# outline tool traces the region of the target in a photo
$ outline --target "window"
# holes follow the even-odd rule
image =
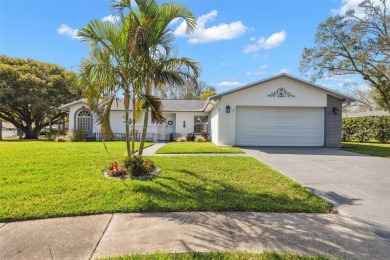
[[[92,129],[91,130],[92,124],[92,117],[90,112],[86,110],[83,110],[79,112],[77,116],[77,128],[86,132],[90,132]]]
[[[194,119],[194,132],[197,133],[203,133],[208,132],[208,116],[195,116]]]

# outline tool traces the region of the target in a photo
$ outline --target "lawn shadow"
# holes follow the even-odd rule
[[[231,183],[215,178],[206,178],[186,169],[182,169],[178,171],[188,177],[184,178],[175,178],[169,175],[165,175],[161,174],[156,178],[151,181],[143,181],[131,186],[124,181],[124,185],[133,192],[144,194],[148,199],[139,203],[139,207],[141,211],[179,211],[249,211],[272,212],[325,212],[331,209],[323,205],[316,205],[310,200],[310,196],[316,196],[307,190],[305,196],[296,196],[292,198],[286,193],[280,192],[276,193],[270,193],[266,191],[259,191],[247,190]]]
[[[349,259],[385,259],[390,253],[389,242],[380,238],[354,220],[334,214],[278,213],[238,212],[223,212],[217,213],[205,212],[185,213],[160,213],[161,222],[173,222],[180,226],[180,230],[185,230],[185,234],[175,237],[187,251],[237,251],[259,252],[268,251],[280,253],[292,253],[314,255],[318,254]]]

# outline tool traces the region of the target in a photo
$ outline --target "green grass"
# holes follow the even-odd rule
[[[38,141],[32,142],[11,142],[0,142],[0,206],[0,221],[7,221],[114,212],[194,211],[244,211],[299,212],[327,212],[330,205],[298,184],[254,159],[249,157],[223,157],[219,156],[201,157],[196,156],[182,157],[150,157],[163,170],[158,177],[150,181],[109,179],[102,176],[102,172],[111,161],[123,158],[125,147],[124,142],[107,142],[108,154],[101,143],[94,142],[86,143],[59,143]]]
[[[185,154],[208,153],[244,153],[241,149],[237,147],[231,147],[217,146],[210,142],[172,142],[165,145],[156,151],[157,154]]]
[[[190,253],[156,253],[143,255],[137,254],[121,256],[117,257],[105,258],[100,258],[107,260],[150,260],[154,259],[161,260],[218,260],[222,259],[227,260],[268,260],[322,260],[331,259],[324,256],[319,255],[315,256],[297,255],[297,254],[284,253],[278,254],[280,253],[266,252],[260,253],[238,252],[192,252]]]
[[[343,142],[342,150],[358,153],[364,154],[381,157],[388,158],[390,158],[390,144],[373,143],[369,143],[349,142]]]

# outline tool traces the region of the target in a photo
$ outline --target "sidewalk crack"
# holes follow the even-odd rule
[[[7,225],[7,223],[2,223],[4,224],[0,225],[0,229]]]
[[[238,249],[237,246],[236,241],[235,241],[233,232],[231,226],[229,219],[226,212],[225,213],[225,218],[226,218],[229,230],[229,232],[231,236],[234,246],[235,251],[236,250]]]
[[[89,260],[91,260],[93,255],[96,251],[100,243],[108,228],[108,227],[110,224],[113,218],[114,214],[112,214],[103,232],[96,245],[89,258]]]

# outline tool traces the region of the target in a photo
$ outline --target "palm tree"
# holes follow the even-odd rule
[[[131,55],[128,47],[129,37],[129,24],[125,21],[115,24],[98,20],[93,20],[84,28],[80,30],[78,34],[82,40],[88,43],[90,47],[90,52],[88,57],[83,59],[81,67],[81,72],[78,79],[78,83],[84,87],[84,93],[87,98],[90,109],[97,115],[97,121],[101,124],[103,133],[109,136],[113,136],[110,124],[110,113],[112,105],[120,94],[123,93],[124,97],[126,140],[126,150],[128,156],[134,156],[134,136],[130,139],[129,115],[130,109],[130,102],[133,102],[133,136],[136,114],[136,101],[142,93],[137,87],[136,80],[136,76],[138,65]]]
[[[159,5],[155,0],[135,0],[138,9],[135,9],[130,0],[114,0],[113,8],[118,11],[123,20],[128,20],[130,25],[129,29],[130,35],[128,44],[134,59],[137,59],[140,66],[139,75],[143,79],[139,82],[143,85],[144,96],[158,104],[159,99],[152,96],[152,87],[157,88],[164,84],[183,86],[186,80],[197,78],[199,71],[197,63],[187,58],[176,58],[172,55],[173,51],[173,42],[174,38],[173,31],[169,29],[169,25],[174,19],[183,18],[187,25],[187,32],[194,31],[196,24],[195,17],[188,8],[181,4],[175,3],[167,3]],[[156,118],[155,114],[159,112],[154,109],[158,107],[148,102],[144,102],[144,122],[140,144],[139,155],[142,155],[145,140],[149,117],[149,109],[151,109],[152,118],[152,122],[158,122],[160,118]],[[125,9],[130,11],[125,17],[124,13]]]

